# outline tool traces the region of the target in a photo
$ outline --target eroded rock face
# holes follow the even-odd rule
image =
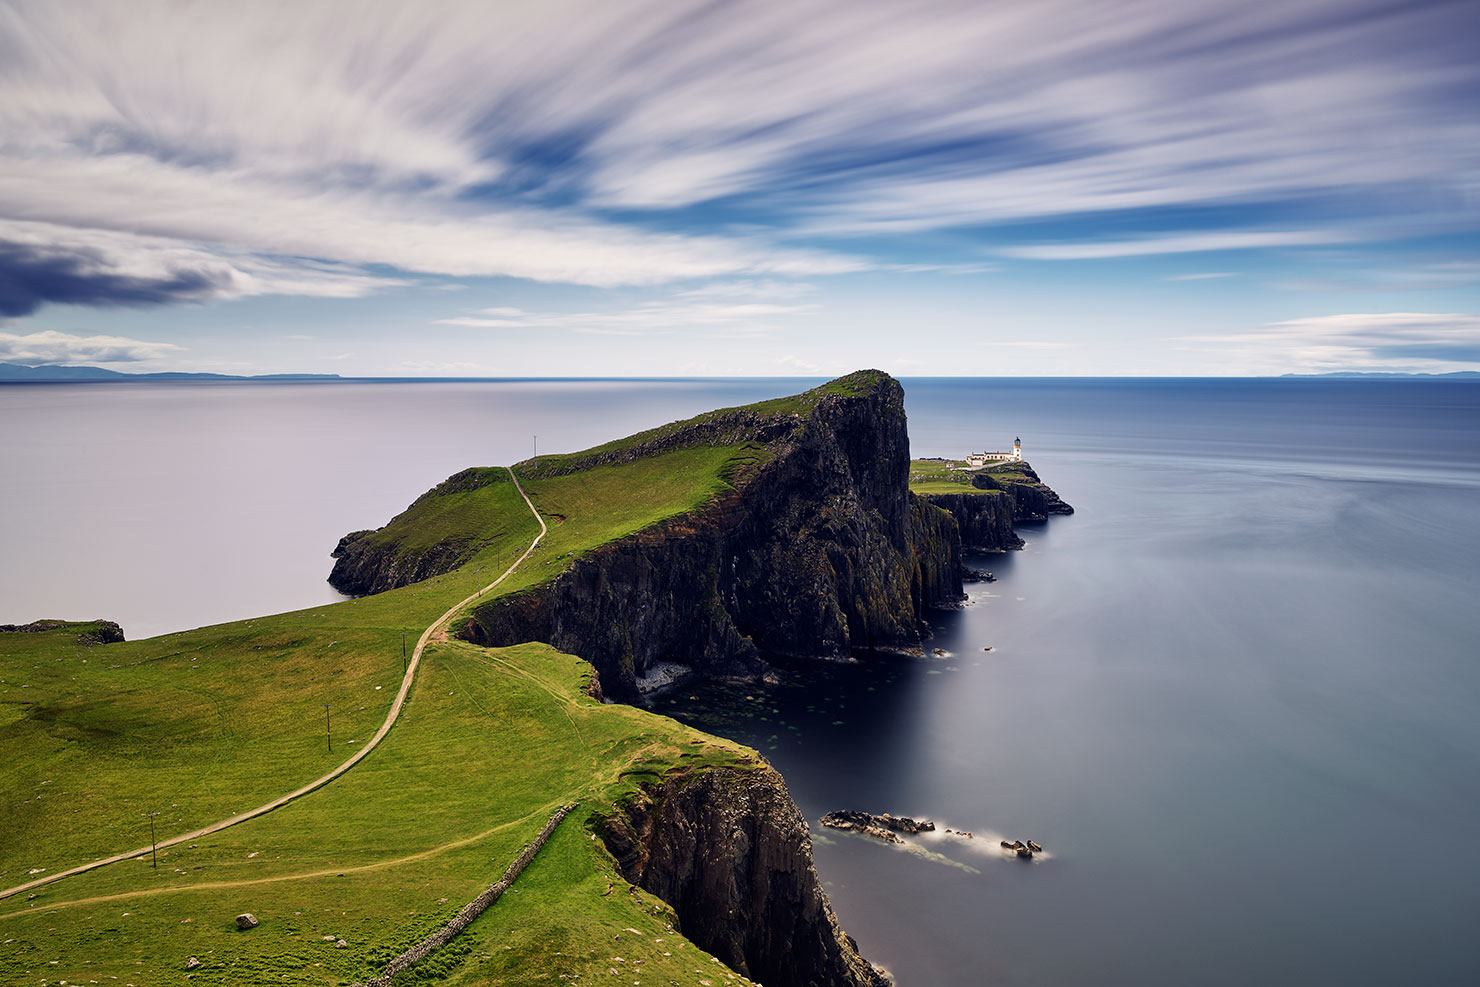
[[[725,497],[704,510],[595,549],[550,584],[480,606],[459,634],[476,643],[495,646],[539,639],[585,658],[597,668],[607,697],[634,699],[636,679],[657,663],[675,662],[712,675],[753,675],[764,671],[761,653],[844,659],[857,649],[915,649],[925,634],[923,610],[961,600],[960,542],[954,518],[908,491],[909,452],[901,386],[880,374],[862,394],[827,394],[806,412],[768,422],[766,432],[771,458]],[[665,447],[707,436],[664,435]]]
[[[1003,492],[997,495],[975,494],[930,493],[919,495],[927,502],[950,513],[957,523],[963,548],[980,551],[997,552],[1021,548],[1024,543],[1013,529],[1014,501]]]
[[[1055,491],[1045,485],[1027,462],[1016,462],[999,467],[991,471],[978,473],[973,477],[972,485],[978,489],[1003,491],[1012,499],[1014,520],[1041,521],[1054,514],[1066,515],[1074,513],[1073,507],[1061,500]]]
[[[618,809],[600,824],[599,832],[626,879],[668,902],[678,915],[682,934],[739,972],[770,987],[885,987],[887,979],[858,954],[856,946],[841,930],[814,869],[808,828],[779,775],[766,766],[754,769],[724,768],[666,780]]]

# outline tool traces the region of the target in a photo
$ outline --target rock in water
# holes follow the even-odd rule
[[[856,831],[872,836],[885,842],[903,843],[892,831],[914,834],[935,831],[934,822],[926,820],[917,821],[908,817],[895,817],[886,813],[877,815],[853,810],[842,810],[824,815],[819,821],[826,827]]]
[[[236,917],[235,921],[236,927],[239,931],[245,931],[256,927],[260,924],[258,919],[251,913],[242,913]]]

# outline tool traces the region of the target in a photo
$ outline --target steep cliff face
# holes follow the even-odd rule
[[[950,513],[957,523],[962,547],[980,551],[1002,551],[1021,548],[1024,542],[1013,530],[1014,500],[1000,490],[992,493],[967,493],[957,494],[933,493],[918,495],[931,504]]]
[[[766,766],[755,770],[727,768],[669,779],[622,805],[597,826],[626,879],[670,903],[679,917],[679,931],[737,971],[770,987],[883,987],[889,982],[860,956],[853,941],[842,932],[814,869],[808,827],[777,773]]]
[[[1004,491],[1012,500],[1014,520],[1042,521],[1052,514],[1072,514],[1074,509],[1046,485],[1026,462],[1016,462],[974,475],[972,485],[979,489]]]
[[[740,482],[732,493],[701,511],[596,549],[549,584],[480,606],[458,633],[477,643],[493,646],[540,639],[584,658],[597,667],[607,696],[630,699],[637,691],[637,680],[657,664],[671,662],[718,674],[750,674],[762,669],[761,652],[842,659],[856,649],[916,648],[925,632],[923,610],[961,599],[958,534],[952,517],[913,496],[908,489],[909,454],[902,387],[886,375],[867,372],[843,393],[825,393],[799,413],[766,421],[768,460]],[[685,440],[681,428],[659,436],[666,443]]]
[[[972,492],[952,493],[932,492],[919,495],[929,503],[950,513],[957,523],[963,548],[984,551],[1000,551],[1021,548],[1024,543],[1014,530],[1014,521],[1044,521],[1050,514],[1073,514],[1073,508],[1058,497],[1025,462],[1001,464],[973,475],[970,482]]]

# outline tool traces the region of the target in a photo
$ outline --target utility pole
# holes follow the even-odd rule
[[[330,731],[330,703],[325,702],[320,705],[324,706],[326,713],[326,741],[328,746],[328,750],[332,753],[332,737]]]
[[[537,441],[538,437],[536,433],[533,437],[534,457],[537,458]]]
[[[406,645],[407,632],[401,632],[402,641],[403,661],[403,676],[407,669],[407,643]]]
[[[155,812],[142,813],[150,819],[151,835],[151,844],[152,866],[157,869],[157,843],[154,818],[159,814],[156,810]]]

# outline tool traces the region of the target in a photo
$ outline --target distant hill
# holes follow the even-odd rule
[[[1283,374],[1282,378],[1348,378],[1371,379],[1407,379],[1411,378],[1428,379],[1480,379],[1480,371],[1461,371],[1440,374],[1391,372],[1335,372],[1320,374]]]
[[[246,376],[209,373],[162,372],[158,373],[126,373],[93,366],[28,366],[19,364],[0,362],[0,382],[25,381],[60,381],[83,382],[93,381],[186,380],[342,380],[338,374],[275,374]]]

